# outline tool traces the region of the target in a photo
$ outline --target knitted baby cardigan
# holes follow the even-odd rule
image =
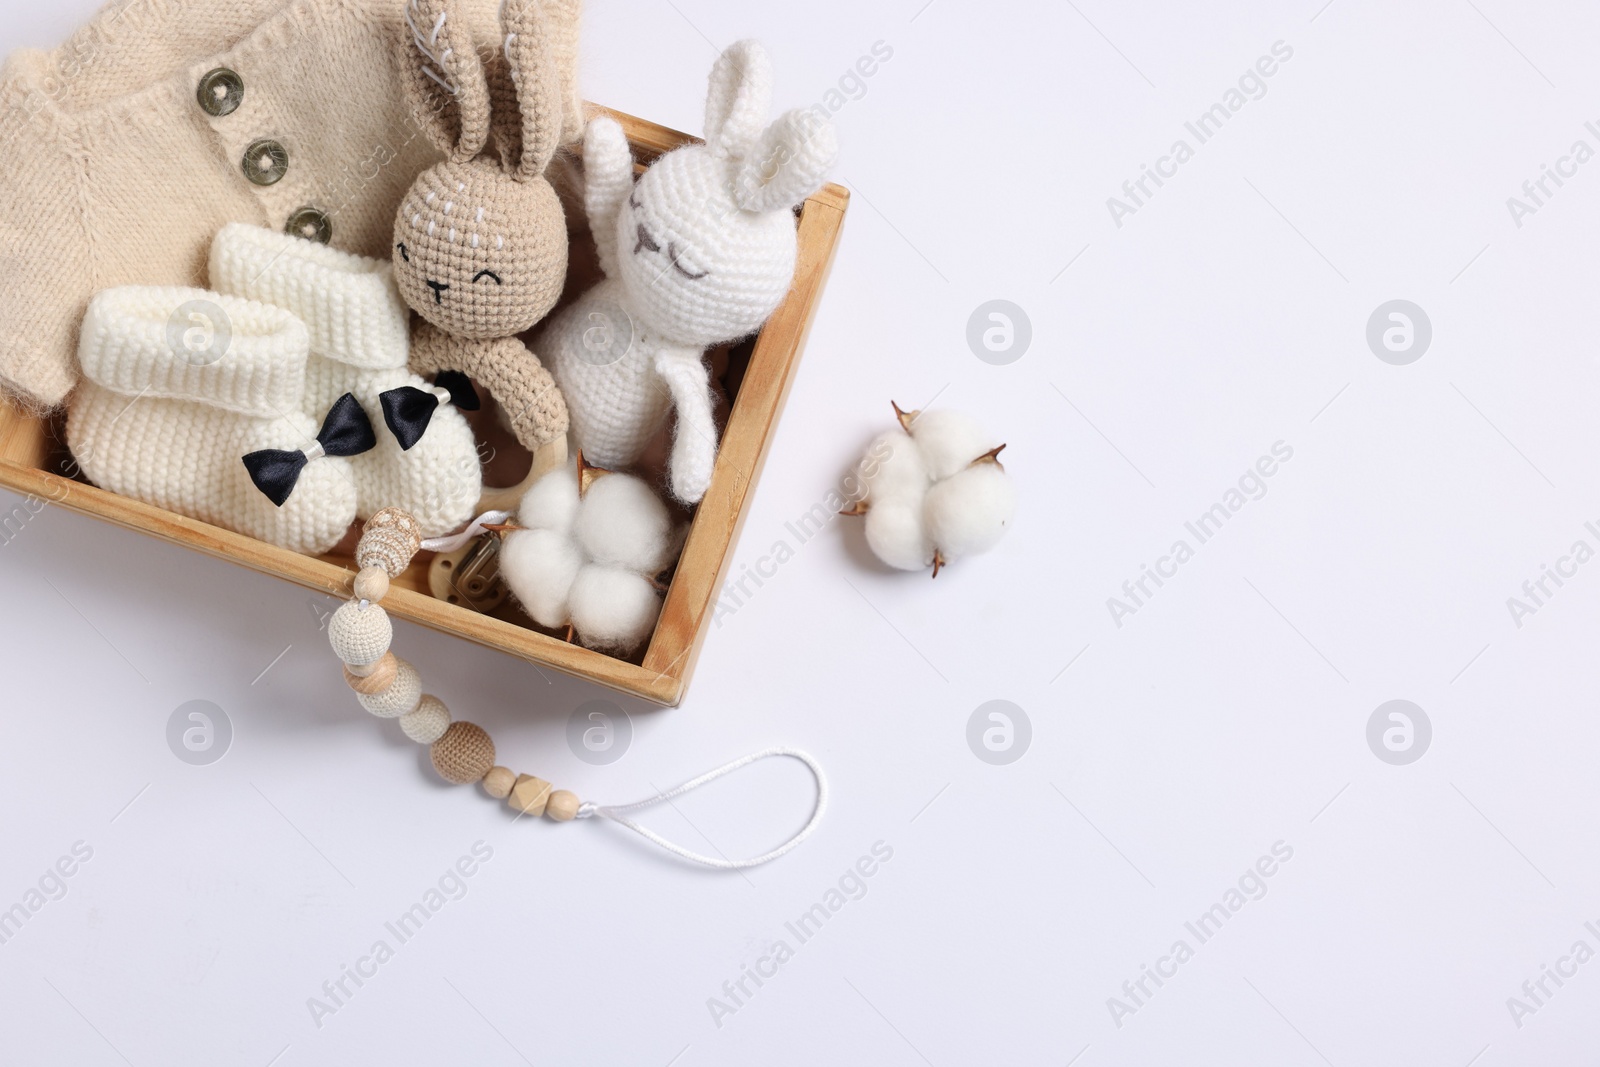
[[[414,124],[399,77],[402,42],[410,39],[399,0],[116,0],[54,52],[18,51],[0,71],[0,306],[0,385],[39,407],[59,405],[78,379],[73,353],[90,294],[125,283],[204,286],[208,242],[225,223],[239,221],[316,235],[352,253],[388,257],[396,208],[407,186],[440,155]],[[550,34],[572,123],[563,140],[574,138],[580,108],[575,87],[576,28],[564,23]],[[466,15],[493,40],[497,0],[463,0]]]

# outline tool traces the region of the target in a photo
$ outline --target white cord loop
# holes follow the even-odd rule
[[[485,524],[499,524],[504,523],[513,517],[516,512],[503,510],[484,512],[463,530],[455,534],[423,540],[420,545],[421,550],[432,552],[452,552],[458,550],[483,533]]]
[[[778,858],[800,845],[815,829],[822,819],[827,804],[827,782],[822,768],[812,756],[801,750],[778,746],[750,754],[650,798],[624,805],[600,805],[587,801],[580,805],[576,817],[580,819],[598,816],[630,829],[667,851],[684,859],[716,869],[733,870],[757,866]],[[804,827],[784,843],[771,851],[753,858],[736,860],[709,857],[687,850],[628,818],[623,814],[665,802],[757,761],[776,756],[787,756],[801,761],[809,768],[817,784],[817,796],[813,813]]]

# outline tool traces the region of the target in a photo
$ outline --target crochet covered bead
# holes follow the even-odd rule
[[[358,667],[370,666],[380,660],[388,650],[392,640],[392,624],[386,612],[376,604],[369,604],[364,608],[356,601],[348,601],[334,612],[328,623],[328,634],[331,647],[342,663]]]
[[[420,548],[422,538],[414,518],[398,508],[388,507],[373,514],[366,522],[355,553],[355,561],[361,568],[376,567],[383,569],[391,579],[397,577],[409,566],[411,560]]]
[[[441,738],[451,724],[451,716],[445,705],[438,698],[425,694],[415,708],[399,718],[401,729],[409,739],[420,744],[430,745]]]
[[[400,717],[417,708],[422,695],[420,675],[412,665],[403,660],[398,660],[396,676],[388,688],[379,693],[370,695],[357,692],[357,699],[368,712],[382,718]]]
[[[431,745],[430,754],[434,769],[446,780],[456,784],[467,784],[483,778],[494,765],[495,750],[492,740],[482,728],[469,722],[458,721],[451,724],[442,736]]]

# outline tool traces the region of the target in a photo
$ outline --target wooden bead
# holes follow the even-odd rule
[[[383,692],[394,682],[398,669],[398,660],[392,652],[385,652],[381,659],[369,666],[352,668],[349,664],[344,667],[344,677],[348,686],[357,693],[373,695]]]
[[[537,817],[545,813],[547,803],[551,793],[551,783],[535,776],[519,775],[509,794],[508,805],[514,809],[530,816]]]
[[[361,569],[354,580],[353,587],[354,594],[357,599],[375,603],[383,599],[389,590],[390,578],[387,572],[382,568],[369,566]]]
[[[566,790],[557,790],[550,794],[545,814],[555,821],[567,821],[573,819],[577,813],[580,805],[580,801],[576,794]]]
[[[495,749],[491,738],[482,728],[469,722],[459,721],[452,723],[441,737],[431,745],[430,754],[435,770],[446,780],[456,784],[467,784],[482,779],[494,765]]]
[[[494,766],[484,777],[481,783],[483,789],[491,798],[502,799],[508,797],[518,776],[508,768],[501,766]]]

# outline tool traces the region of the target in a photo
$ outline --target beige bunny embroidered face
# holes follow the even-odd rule
[[[408,0],[406,15],[412,35],[406,47],[424,128],[449,158],[422,173],[402,200],[395,219],[394,276],[407,303],[431,324],[449,335],[475,340],[506,338],[530,328],[547,314],[559,296],[565,279],[568,251],[564,212],[544,173],[561,137],[563,114],[559,76],[549,50],[542,0],[506,0],[501,13],[504,48],[484,58],[451,0]]]
[[[509,182],[497,164],[479,160],[463,164],[442,163],[421,174],[399,207],[395,229],[394,274],[405,301],[442,332],[474,340],[514,336],[541,320],[558,299],[565,279],[568,248],[563,209],[548,182]]]

